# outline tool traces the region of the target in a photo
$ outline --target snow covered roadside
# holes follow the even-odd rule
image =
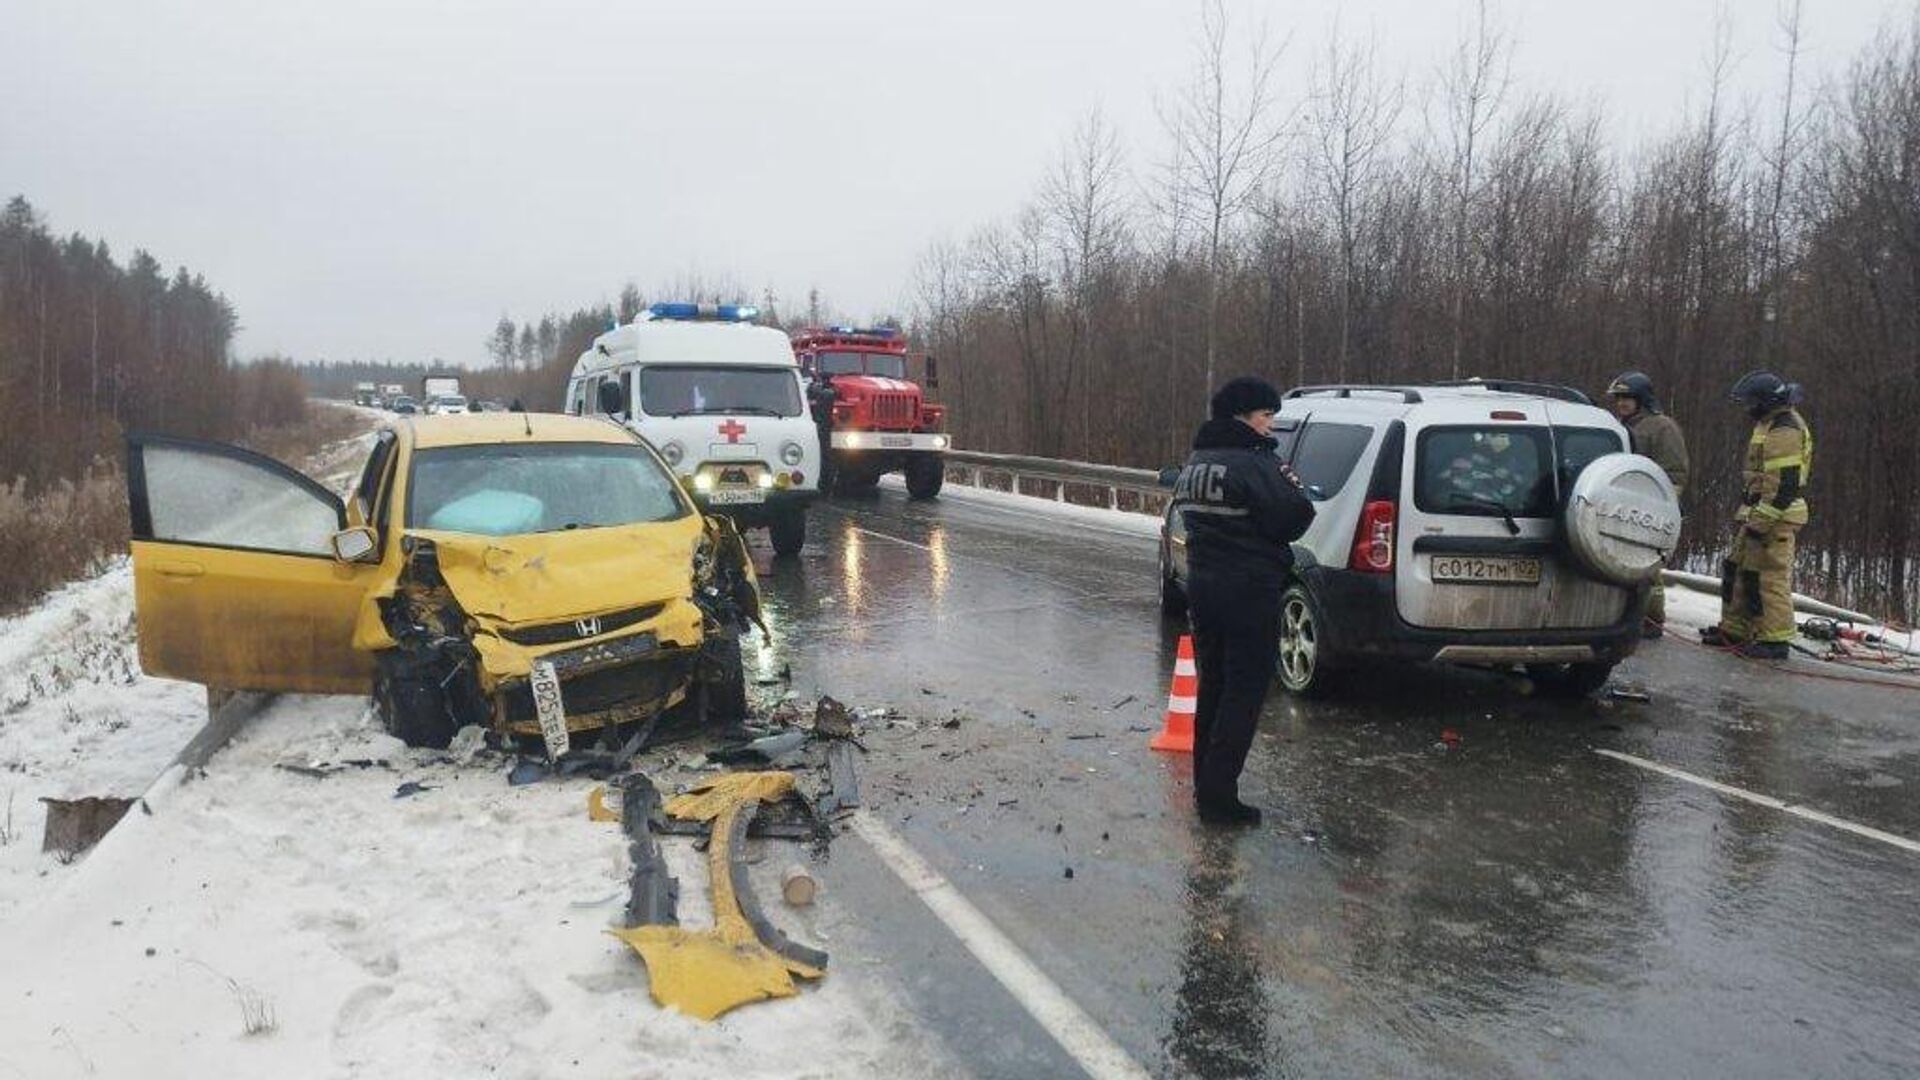
[[[205,689],[197,685],[150,678],[140,674],[134,648],[131,569],[123,557],[99,576],[61,588],[33,611],[0,623],[0,774],[0,922],[77,870],[77,863],[40,850],[47,809],[40,799],[102,796],[137,797],[207,720]]]
[[[1155,515],[1093,507],[954,483],[943,485],[939,498],[990,507],[1011,514],[1072,521],[1091,529],[1147,539],[1157,543],[1160,532],[1160,518]],[[890,490],[905,492],[904,478],[890,474],[880,478],[879,485]]]
[[[828,976],[793,999],[746,1006],[708,1025],[657,1008],[648,997],[644,967],[625,945],[602,932],[624,907],[627,865],[619,827],[586,819],[587,780],[509,787],[498,758],[461,768],[438,752],[410,751],[380,731],[364,699],[291,697],[279,701],[152,816],[128,822],[46,902],[0,925],[0,1000],[8,1011],[0,1076],[183,1076],[882,1076],[942,1073],[941,1055],[888,1000],[873,959],[835,945],[852,916],[835,901],[830,875],[817,905],[801,916],[777,903],[776,872],[790,851],[773,847],[753,875],[769,914],[794,936],[834,952]],[[663,843],[680,886],[683,923],[707,922],[705,859],[684,839]],[[318,779],[276,766],[358,760],[388,763],[340,769]],[[247,1035],[246,1010],[271,1010],[273,1030]],[[407,781],[431,789],[397,797]]]
[[[119,557],[93,577],[59,588],[28,613],[0,621],[0,922],[74,872],[79,861],[40,852],[46,816],[45,798],[67,799],[88,796],[139,797],[207,720],[206,693],[200,685],[147,677],[140,672],[135,643],[132,572],[127,558]],[[307,462],[308,468],[336,490],[345,490],[372,442],[370,432],[329,445]]]

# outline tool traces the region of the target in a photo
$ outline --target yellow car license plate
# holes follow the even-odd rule
[[[1437,583],[1536,586],[1541,580],[1541,562],[1539,558],[1460,555],[1434,555],[1431,560],[1431,579]]]
[[[564,703],[558,673],[550,660],[537,660],[532,664],[529,679],[529,687],[545,745],[551,759],[557,760],[570,750],[570,735],[566,724]]]

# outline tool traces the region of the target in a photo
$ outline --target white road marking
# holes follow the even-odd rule
[[[999,982],[1084,1070],[1095,1079],[1122,1078],[1144,1080],[1149,1074],[1009,938],[891,828],[866,809],[854,813],[851,826],[893,872],[923,902]]]
[[[1920,841],[1859,824],[1807,807],[1789,803],[1784,800],[1711,780],[1679,769],[1621,752],[1607,749],[1595,749],[1597,754],[1708,789],[1726,796],[1769,808],[1896,847],[1909,852],[1920,854]]]
[[[851,530],[860,534],[890,541],[930,553],[934,552],[930,546],[889,534],[854,525],[848,525]]]

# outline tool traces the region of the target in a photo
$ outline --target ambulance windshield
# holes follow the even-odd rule
[[[640,408],[644,414],[657,417],[724,413],[786,417],[800,416],[803,406],[798,382],[792,368],[764,367],[674,365],[644,367],[640,373]]]

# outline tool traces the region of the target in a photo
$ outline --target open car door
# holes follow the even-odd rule
[[[311,479],[270,458],[229,445],[169,437],[136,435],[128,438],[128,479],[138,647],[142,668],[148,674],[235,689],[324,693],[367,693],[371,681],[372,657],[352,649],[353,625],[361,603],[378,570],[376,564],[343,562],[333,552],[333,536],[347,526],[342,500]]]

